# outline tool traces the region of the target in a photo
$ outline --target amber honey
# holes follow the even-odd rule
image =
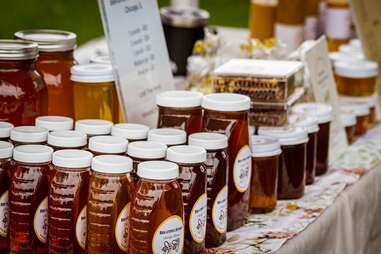
[[[251,38],[256,39],[262,40],[269,39],[274,37],[274,27],[276,18],[276,14],[277,0],[251,0],[249,19],[250,34]]]
[[[325,29],[325,32],[327,36],[328,44],[328,48],[330,52],[334,52],[338,50],[340,46],[348,43],[349,41],[351,30],[351,16],[349,2],[346,0],[327,0]]]
[[[344,127],[346,132],[346,136],[348,141],[349,146],[350,145],[354,142],[355,138],[356,120],[356,116],[354,112],[355,111],[345,110],[347,111],[342,110],[341,115],[341,121]]]
[[[344,109],[348,110],[352,110],[356,116],[355,136],[358,137],[364,135],[368,131],[369,127],[370,112],[369,105],[366,103],[355,103],[347,104],[349,103],[344,103],[340,106]]]

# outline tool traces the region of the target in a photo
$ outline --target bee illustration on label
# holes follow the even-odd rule
[[[173,239],[171,243],[167,241],[164,242],[164,245],[162,249],[162,253],[165,254],[170,254],[172,250],[173,251],[178,251],[179,249],[180,239],[178,238],[174,240]]]
[[[224,221],[225,217],[225,211],[224,210],[220,210],[220,214],[219,214],[218,218],[220,221],[220,222]]]

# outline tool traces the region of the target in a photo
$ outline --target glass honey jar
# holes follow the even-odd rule
[[[95,155],[113,154],[114,155],[125,155],[127,151],[128,144],[127,140],[121,137],[109,136],[96,136],[90,138],[88,144],[88,150],[92,152]]]
[[[32,126],[18,126],[20,127],[16,127],[11,130],[10,139],[14,146],[29,144],[46,144],[48,134],[48,130],[44,128],[40,127]]]
[[[16,126],[25,125],[34,125],[36,116],[47,115],[47,111],[48,95],[46,86],[43,80],[35,68],[35,61],[38,55],[38,48],[36,43],[13,40],[0,40],[0,120],[9,122]]]
[[[126,139],[130,142],[140,141],[144,141],[147,140],[147,139],[149,128],[148,126],[140,124],[126,123],[119,123],[121,124],[116,124],[112,127],[111,134],[113,136],[122,137]]]
[[[201,107],[202,93],[189,91],[167,91],[161,93],[156,96],[156,103],[159,109],[158,123],[157,126],[159,128],[176,128],[184,130],[188,135],[197,132],[201,131],[202,125],[202,109]]]
[[[37,117],[35,122],[35,126],[42,127],[50,131],[69,130],[73,129],[73,119],[69,118],[70,117],[58,116],[40,116],[42,117]]]
[[[36,68],[46,83],[48,92],[48,115],[57,115],[70,117],[74,117],[73,92],[73,85],[70,79],[70,68],[75,64],[74,55],[74,50],[76,47],[76,34],[67,31],[43,29],[33,29],[16,32],[15,37],[22,40],[31,41],[38,44],[39,55],[36,62]]]
[[[355,113],[351,110],[348,110],[342,109],[340,115],[341,121],[343,125],[344,129],[345,128],[347,140],[349,145],[353,144],[354,140],[355,142],[355,138],[356,122],[357,122]]]
[[[60,131],[55,131],[48,133],[47,144],[51,147],[56,151],[66,149],[85,149],[87,145],[87,135],[79,131],[69,130],[62,130]]]
[[[5,122],[0,121],[0,141],[9,141],[11,131],[14,127],[11,123]]]
[[[153,129],[148,132],[148,141],[152,141],[161,143],[167,145],[168,147],[177,145],[181,145],[186,144],[187,140],[187,136],[185,131],[177,129],[171,128],[161,128],[157,129]]]
[[[75,130],[82,132],[86,134],[88,138],[95,136],[106,135],[110,135],[113,124],[112,122],[106,120],[92,119],[82,119],[84,120],[80,120],[76,121],[75,126]]]
[[[347,103],[343,103],[339,106],[344,110],[349,110],[353,111],[356,116],[356,121],[355,134],[356,138],[366,134],[369,128],[370,109],[369,108],[368,104],[364,103],[353,103],[349,104]]]
[[[366,61],[338,61],[334,63],[335,75],[338,93],[345,96],[354,96],[358,97],[360,96],[364,97],[371,96],[375,93],[377,76],[378,76],[378,65],[376,62]]]
[[[250,33],[251,38],[254,39],[264,40],[274,38],[274,28],[276,17],[276,12],[278,0],[251,0],[250,3],[249,23]]]

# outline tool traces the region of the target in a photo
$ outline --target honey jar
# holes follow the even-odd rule
[[[250,191],[250,211],[253,213],[267,213],[272,211],[276,207],[277,199],[278,182],[279,160],[281,152],[280,145],[277,139],[264,136],[253,135],[251,138],[252,164],[251,193]]]
[[[160,93],[156,97],[156,103],[159,109],[158,123],[157,126],[159,128],[177,128],[186,131],[187,135],[197,132],[201,131],[202,125],[202,109],[201,107],[202,93],[197,92],[185,91],[168,91]]]
[[[148,126],[140,124],[126,123],[119,123],[121,124],[116,124],[112,127],[111,134],[113,136],[121,137],[126,139],[130,142],[141,141],[147,140],[147,139],[149,128]]]
[[[60,131],[54,131],[49,133],[48,136],[47,141],[48,145],[54,149],[55,151],[59,150],[68,149],[83,149],[86,147],[87,143],[87,135],[79,131],[69,130],[62,130]]]
[[[378,65],[376,62],[366,61],[337,61],[334,65],[336,82],[337,86],[338,94],[346,96],[371,96],[375,93],[375,89],[376,81],[378,74]]]
[[[14,146],[29,144],[45,144],[47,140],[48,130],[44,128],[40,127],[32,126],[18,126],[20,127],[16,127],[11,130],[10,139]]]
[[[62,116],[42,116],[36,118],[35,125],[39,127],[43,127],[49,131],[70,130],[73,129],[73,121],[71,118]]]
[[[14,127],[13,124],[6,122],[4,122],[0,121],[0,141],[9,141],[11,131]]]
[[[368,131],[369,127],[370,110],[368,104],[364,103],[353,103],[349,104],[345,103],[343,103],[340,105],[343,110],[349,110],[353,111],[356,116],[356,121],[355,136],[358,137],[364,135]]]
[[[113,124],[112,122],[106,120],[92,119],[83,119],[85,120],[80,120],[76,121],[75,126],[75,130],[85,133],[87,136],[89,138],[93,136],[108,135],[111,133],[111,129]]]
[[[251,0],[250,3],[249,25],[251,38],[256,39],[263,40],[270,39],[274,37],[274,29],[276,17],[276,8],[279,0]]]
[[[152,141],[157,142],[164,144],[168,146],[182,145],[186,143],[187,139],[186,132],[182,130],[171,128],[161,128],[157,129],[153,129],[148,132],[148,141]]]
[[[340,114],[341,120],[342,123],[345,129],[348,142],[349,145],[353,144],[354,140],[355,140],[355,136],[356,122],[357,122],[355,113],[351,110],[345,110],[342,109]]]
[[[127,140],[121,137],[109,136],[94,136],[96,137],[91,137],[89,140],[88,149],[95,155],[113,154],[114,155],[125,155],[127,151],[128,144]]]

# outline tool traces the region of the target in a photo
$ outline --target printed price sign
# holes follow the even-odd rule
[[[158,5],[156,0],[98,0],[102,18],[104,29],[108,44],[117,84],[118,95],[123,106],[124,116],[129,122],[133,122],[146,124],[152,127],[156,125],[157,117],[157,111],[155,101],[156,94],[163,91],[174,89],[173,77],[171,72],[169,59],[159,12]]]

